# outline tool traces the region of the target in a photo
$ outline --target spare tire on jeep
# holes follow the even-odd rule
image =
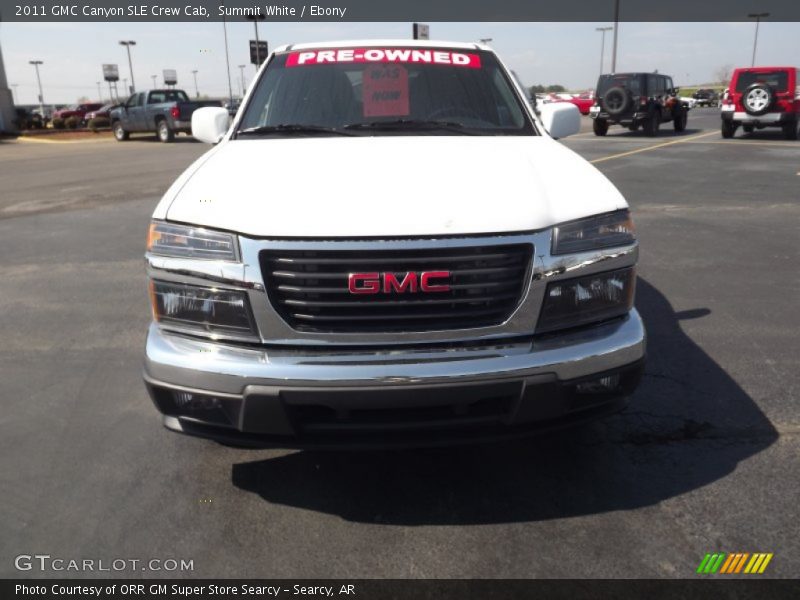
[[[767,113],[771,107],[775,99],[775,92],[769,85],[762,83],[754,83],[746,89],[742,96],[742,103],[746,112],[751,115],[755,116],[759,116]]]
[[[602,108],[610,115],[615,116],[624,113],[627,109],[631,100],[629,91],[622,87],[613,87],[606,91],[601,101]]]

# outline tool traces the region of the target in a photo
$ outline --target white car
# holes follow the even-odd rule
[[[638,246],[626,200],[600,171],[556,140],[578,131],[581,118],[572,103],[554,103],[534,109],[494,51],[486,45],[428,41],[382,40],[281,46],[268,57],[232,123],[224,108],[200,108],[192,116],[193,136],[214,146],[175,181],[152,213],[146,255],[153,319],[147,338],[144,379],[168,429],[251,445],[421,444],[519,435],[594,418],[621,409],[641,378],[645,351],[645,329],[633,304]]]
[[[690,97],[679,97],[679,100],[687,105],[687,107],[691,109],[696,107],[697,103],[697,99]]]

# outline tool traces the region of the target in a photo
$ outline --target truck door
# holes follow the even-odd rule
[[[137,93],[130,97],[126,105],[127,126],[126,130],[135,132],[143,130],[144,114],[144,105],[145,93]]]

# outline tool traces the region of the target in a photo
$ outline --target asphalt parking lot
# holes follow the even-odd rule
[[[667,124],[657,139],[613,127],[604,139],[585,131],[563,143],[593,162],[618,186],[633,207],[642,246],[637,304],[649,331],[648,364],[644,382],[627,411],[593,426],[545,438],[447,449],[334,453],[236,449],[165,431],[139,377],[149,313],[142,256],[148,218],[160,195],[183,168],[208,148],[185,137],[168,146],[148,139],[65,144],[0,140],[0,400],[0,480],[0,575],[58,576],[65,573],[16,572],[12,557],[39,552],[65,558],[193,559],[192,573],[146,573],[203,577],[691,577],[706,552],[774,552],[767,576],[796,577],[800,556],[797,534],[800,454],[798,305],[800,142],[783,141],[778,129],[722,141],[716,109],[693,110],[687,131],[676,135]]]

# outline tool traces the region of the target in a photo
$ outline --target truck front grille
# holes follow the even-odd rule
[[[532,253],[532,244],[519,244],[414,250],[263,250],[260,254],[262,272],[271,305],[293,329],[305,332],[373,332],[450,330],[498,325],[508,319],[519,303],[526,288]],[[449,291],[430,293],[408,291],[384,293],[383,288],[376,294],[352,294],[348,286],[348,276],[353,273],[393,274],[401,282],[408,272],[417,274],[432,271],[449,271]]]

